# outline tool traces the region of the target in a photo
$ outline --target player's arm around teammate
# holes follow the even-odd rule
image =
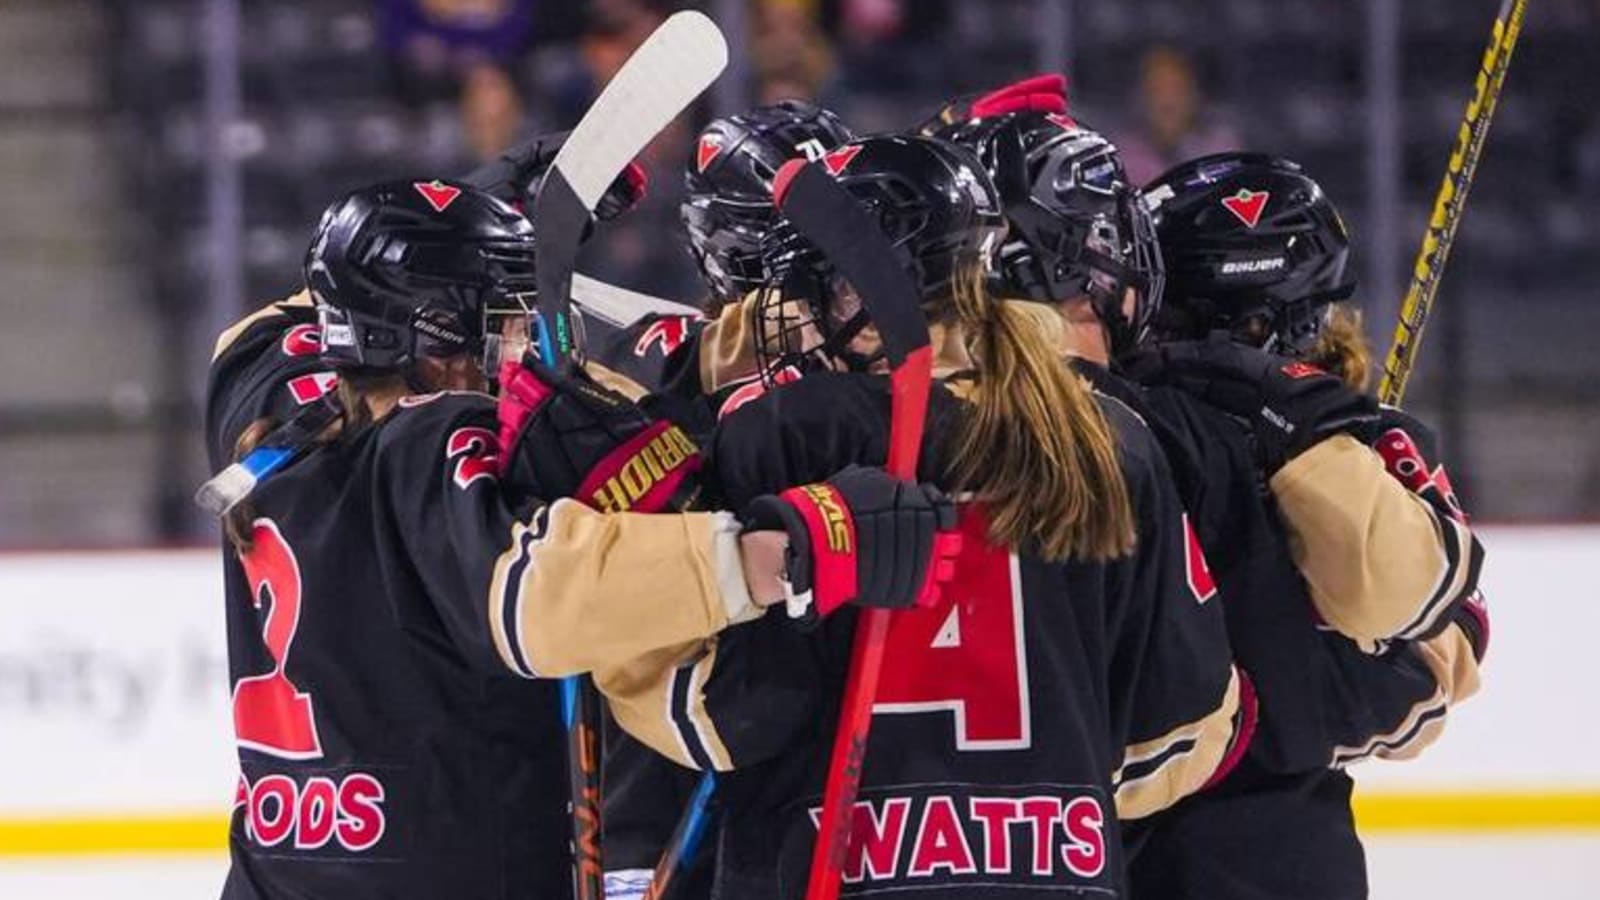
[[[1154,443],[1133,416],[1101,405],[1054,361],[1055,350],[1026,311],[991,300],[981,287],[982,255],[1000,226],[992,188],[970,157],[934,140],[871,139],[857,143],[840,181],[866,200],[878,184],[912,185],[925,228],[894,233],[914,258],[933,321],[968,374],[935,391],[923,473],[976,494],[962,514],[961,600],[900,614],[869,752],[862,799],[881,828],[870,857],[846,864],[847,877],[880,888],[917,884],[937,897],[1007,896],[1016,889],[1119,885],[1121,860],[1111,816],[1154,810],[1201,786],[1224,763],[1238,730],[1242,688],[1230,664],[1219,608],[1202,602],[1181,577],[1187,549],[1180,513]],[[845,667],[852,620],[835,616],[808,637],[789,635],[805,665],[798,669],[754,641],[760,631],[740,628],[721,635],[715,665],[685,683],[723,743],[747,748],[746,768],[723,781],[725,817],[717,862],[718,890],[734,896],[796,896],[815,829],[812,819]],[[889,396],[859,301],[837,285],[812,298],[772,296],[761,325],[775,357],[813,352],[805,334],[830,342],[842,372],[818,372],[775,388],[725,417],[711,453],[719,487],[735,502],[852,462],[882,460],[887,443]],[[1003,852],[974,817],[1023,807],[1050,817],[1015,854]],[[759,684],[789,685],[798,699],[820,686],[821,700],[778,710],[738,709],[739,694]],[[928,882],[929,861],[945,840],[958,842],[972,858]],[[640,737],[684,764],[695,764],[672,733],[639,729]],[[782,742],[750,724],[765,713],[794,715]]]
[[[1175,332],[1192,342],[1162,348],[1156,367],[1160,378],[1178,384],[1249,423],[1257,444],[1259,463],[1289,532],[1292,550],[1323,622],[1372,650],[1380,641],[1425,639],[1444,631],[1456,608],[1475,595],[1484,550],[1472,534],[1437,461],[1423,458],[1415,436],[1358,389],[1319,369],[1312,355],[1332,302],[1349,297],[1354,285],[1343,276],[1349,245],[1342,222],[1321,189],[1293,163],[1255,154],[1227,154],[1182,165],[1145,188],[1168,259],[1171,291],[1184,305],[1171,304]],[[1232,341],[1204,339],[1213,328],[1227,333]],[[1214,253],[1232,229],[1233,250]],[[1202,183],[1194,175],[1203,169],[1213,176]],[[1344,329],[1345,341],[1358,336],[1356,329]]]
[[[648,515],[628,511],[642,499],[685,491],[700,457],[686,437],[666,423],[650,423],[628,402],[579,377],[562,377],[535,364],[509,368],[525,399],[513,414],[483,391],[490,386],[479,362],[491,316],[522,309],[512,296],[532,288],[532,230],[518,213],[467,187],[437,184],[392,183],[357,192],[330,208],[313,243],[306,271],[318,318],[308,322],[302,297],[253,317],[218,343],[223,357],[242,333],[269,344],[282,333],[283,346],[314,346],[321,365],[314,378],[291,384],[276,371],[271,352],[252,375],[251,394],[321,392],[336,383],[345,402],[339,435],[374,425],[373,455],[377,540],[425,584],[451,637],[470,653],[528,677],[565,675],[707,637],[782,598],[786,539],[778,534],[748,534],[731,512]],[[245,431],[236,415],[224,431]],[[885,602],[864,588],[864,601]]]

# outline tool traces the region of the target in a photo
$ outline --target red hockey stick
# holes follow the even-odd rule
[[[774,199],[780,211],[858,292],[881,336],[892,368],[892,408],[887,470],[901,479],[915,480],[926,416],[932,369],[932,353],[918,290],[903,252],[891,244],[871,215],[819,165],[793,159],[779,170],[774,181]],[[829,768],[806,900],[835,900],[838,896],[850,836],[851,812],[861,783],[873,708],[893,613],[887,609],[865,609],[858,616],[851,661]]]

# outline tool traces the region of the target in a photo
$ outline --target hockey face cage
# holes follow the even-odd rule
[[[963,260],[984,260],[1005,230],[996,190],[970,155],[951,145],[928,141],[907,148],[901,139],[879,138],[856,143],[863,151],[840,181],[875,221],[885,237],[903,256],[924,304],[948,295]],[[882,361],[882,350],[868,354],[850,350],[850,344],[872,321],[852,287],[841,279],[820,253],[789,222],[780,220],[764,237],[762,255],[765,278],[757,306],[757,358],[768,378],[792,365],[802,371],[822,367],[867,371]],[[920,169],[930,177],[917,178]]]
[[[764,284],[761,254],[763,238],[778,216],[772,205],[771,188],[778,168],[789,159],[802,156],[813,159],[854,137],[833,112],[800,101],[788,100],[715,121],[701,133],[685,179],[686,195],[679,212],[689,238],[688,250],[716,298],[735,301]]]
[[[1128,181],[1116,148],[1096,132],[1056,117],[1024,113],[976,124],[956,133],[957,139],[976,148],[999,184],[1012,228],[1011,238],[999,250],[998,275],[1006,287],[1028,299],[1050,303],[1086,296],[1107,328],[1113,354],[1131,349],[1147,332],[1163,297],[1165,274],[1154,226],[1137,190]],[[1134,301],[1131,315],[1124,307],[1130,295]]]
[[[692,196],[681,205],[680,215],[689,239],[687,249],[715,297],[726,300],[737,299],[763,286],[762,243],[776,216],[769,202],[757,202],[708,196]]]
[[[854,295],[825,262],[819,253],[786,222],[770,231],[763,243],[764,279],[758,291],[755,309],[756,353],[759,370],[770,388],[785,370],[805,372],[843,368],[860,371],[868,369],[877,357],[849,353],[848,346],[867,324],[867,315],[860,305],[847,303]]]

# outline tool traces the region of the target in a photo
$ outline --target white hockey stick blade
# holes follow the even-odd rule
[[[585,206],[592,211],[613,181],[647,144],[698,97],[722,73],[728,62],[728,46],[718,26],[704,14],[690,10],[673,14],[640,46],[602,91],[558,153],[552,168],[560,170]]]
[[[627,328],[651,313],[666,316],[700,316],[702,311],[692,306],[624,288],[579,273],[573,276],[572,295],[578,307],[586,314],[593,315],[619,328]]]

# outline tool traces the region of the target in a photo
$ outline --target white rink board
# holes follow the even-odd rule
[[[1538,788],[1569,790],[1600,788],[1600,740],[1600,667],[1600,582],[1590,580],[1588,571],[1600,562],[1600,526],[1498,527],[1479,529],[1487,554],[1482,583],[1491,614],[1491,637],[1481,693],[1453,713],[1442,738],[1417,761],[1402,764],[1370,763],[1351,770],[1362,786],[1374,793],[1384,789],[1426,791]]]
[[[225,812],[235,786],[217,550],[164,552],[0,555],[0,819],[15,821],[36,817]],[[1600,754],[1556,751],[1600,745],[1600,703],[1592,698],[1594,635],[1600,635],[1600,591],[1585,573],[1600,556],[1600,527],[1516,528],[1484,528],[1490,555],[1484,579],[1494,622],[1484,693],[1454,715],[1443,739],[1415,764],[1370,763],[1356,771],[1366,792],[1600,788]]]
[[[209,811],[226,812],[237,774],[232,746],[219,550],[166,552],[0,555],[0,816],[6,818]]]

